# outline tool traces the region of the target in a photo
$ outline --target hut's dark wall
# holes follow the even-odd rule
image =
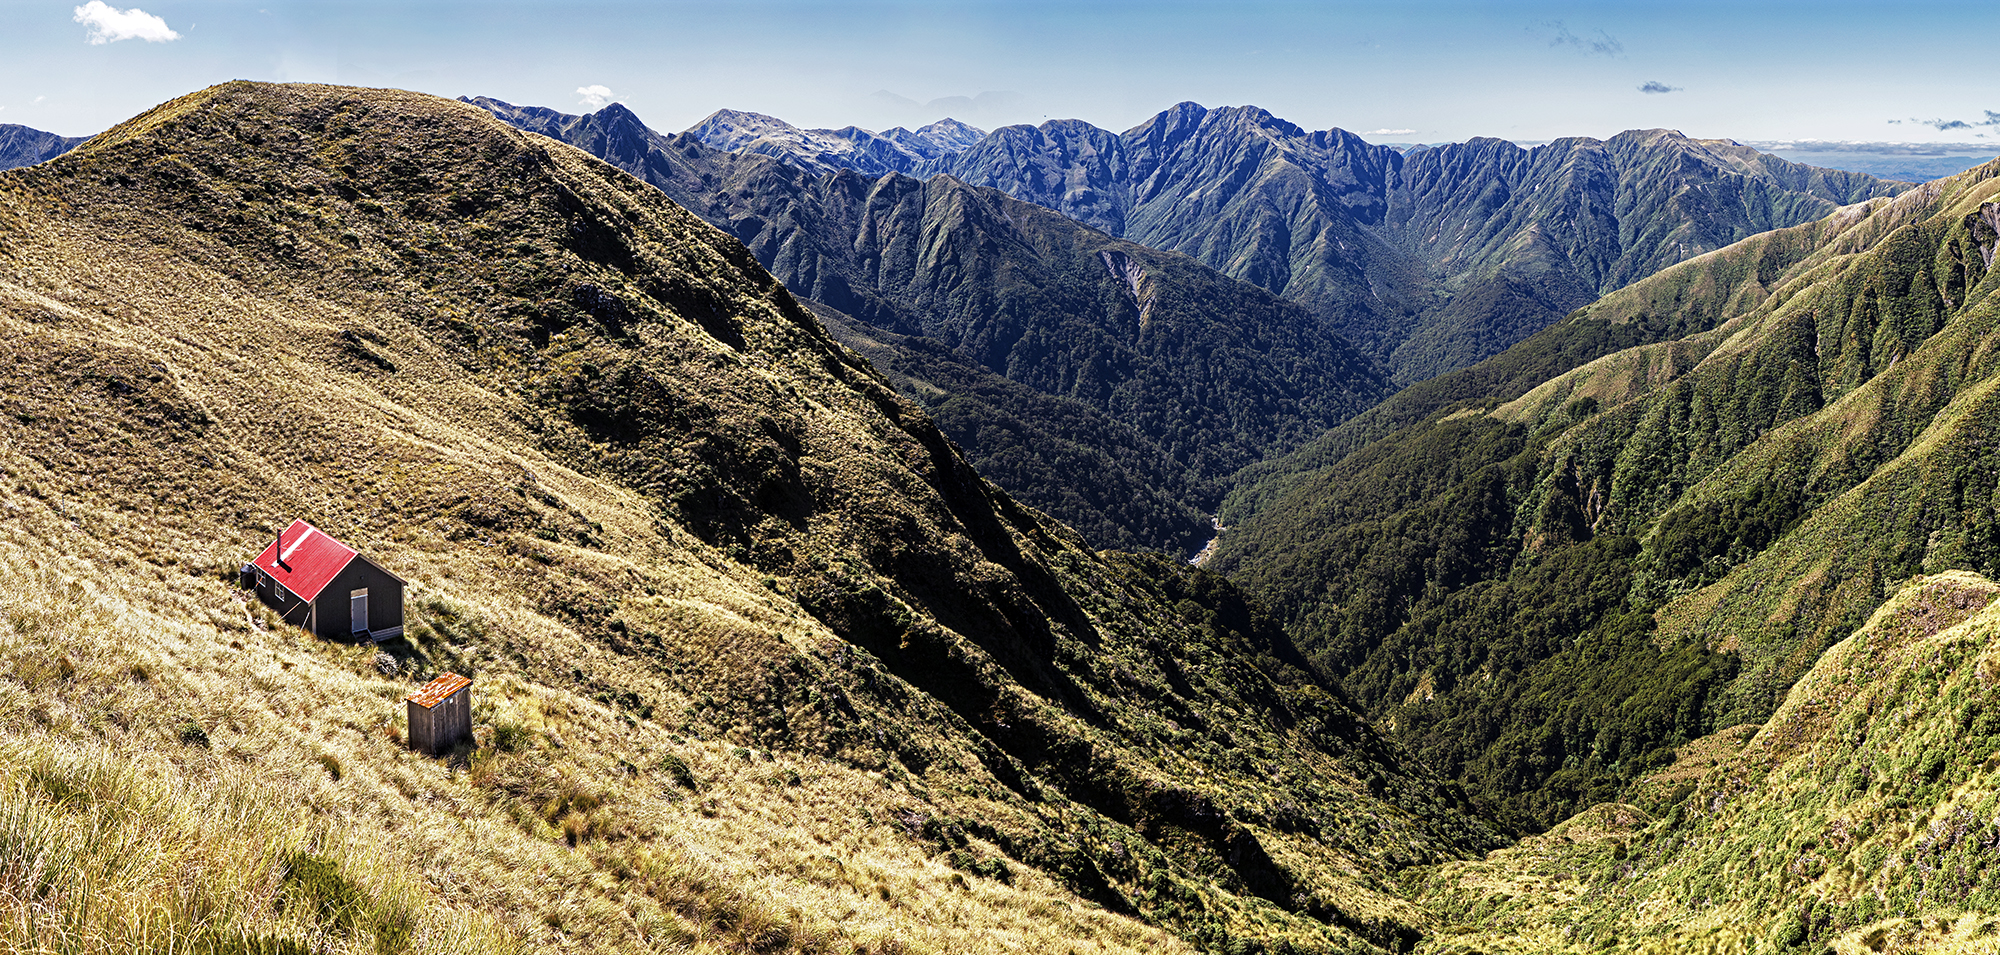
[[[257,573],[256,590],[259,599],[278,613],[286,623],[301,626],[310,626],[312,605],[299,599],[283,586],[265,574]]]
[[[404,583],[363,556],[357,555],[321,590],[312,629],[321,638],[344,639],[351,635],[351,591],[364,588],[368,589],[368,629],[380,640],[400,635],[404,622]]]

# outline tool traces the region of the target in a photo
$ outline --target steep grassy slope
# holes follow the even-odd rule
[[[11,124],[0,124],[0,170],[36,164],[61,154],[85,141],[86,137],[64,137],[23,126]]]
[[[1993,254],[2000,167],[1989,167],[1702,257],[1611,295],[1564,326],[1593,342],[1623,323],[1641,341],[1679,327],[1696,334],[1610,353],[1524,392],[1510,369],[1596,348],[1562,349],[1556,335],[1457,382],[1494,382],[1490,397],[1437,404],[1416,423],[1342,455],[1338,443],[1312,449],[1335,464],[1271,470],[1271,486],[1241,499],[1216,561],[1285,618],[1293,634],[1410,743],[1525,827],[1547,827],[1669,758],[1672,746],[1721,726],[1763,719],[1824,648],[1868,618],[1890,580],[1957,567],[1992,573],[1985,405],[1992,378]]]
[[[1596,297],[1671,264],[1761,232],[1814,220],[1842,205],[1908,188],[1861,175],[1792,164],[1727,141],[1696,140],[1665,130],[1628,131],[1605,141],[1573,137],[1529,150],[1490,138],[1400,153],[1336,129],[1311,133],[1254,107],[1209,110],[1185,102],[1120,135],[1074,121],[1000,129],[965,151],[921,167],[1006,191],[1150,247],[1174,250],[1306,305],[1339,331],[1390,362],[1400,383],[1420,381],[1493,355]]]
[[[1362,951],[1406,945],[1429,921],[1392,884],[1395,870],[1493,846],[1494,835],[1438,777],[1412,769],[1223,579],[1162,560],[1103,555],[979,478],[926,416],[833,340],[741,247],[625,173],[459,103],[389,91],[231,83],[160,106],[54,162],[0,175],[0,469],[4,773],[0,882],[37,889],[4,895],[11,946],[239,951],[268,936],[341,951],[540,948],[852,951],[1293,949]],[[412,582],[410,630],[383,655],[311,640],[243,604],[232,569],[294,515],[358,546]],[[440,762],[403,752],[398,701],[418,678],[448,667],[477,677],[477,744]]]
[[[814,176],[774,161],[712,150],[688,136],[661,137],[616,105],[583,117],[483,100],[474,101],[511,123],[577,145],[645,179],[739,239],[792,290],[886,333],[859,332],[882,348],[911,335],[939,342],[980,368],[1062,402],[1011,389],[966,391],[941,378],[912,395],[936,412],[955,397],[968,398],[942,420],[976,459],[1000,464],[1019,446],[1017,421],[1042,432],[1063,431],[1090,457],[1105,457],[1135,476],[1158,471],[1134,501],[1160,501],[1157,506],[1113,508],[1065,496],[1061,485],[1043,482],[1044,467],[1003,467],[994,475],[1010,492],[1079,526],[1114,530],[1092,541],[1191,552],[1208,534],[1203,513],[1218,504],[1224,478],[1243,466],[1292,447],[1379,400],[1389,389],[1374,365],[1302,309],[1177,256],[1110,239],[1039,207],[950,179],[866,178],[851,172]],[[1079,429],[1046,416],[1059,406],[1070,419],[1079,405],[1092,410]],[[1114,488],[1093,485],[1088,496],[1109,499]],[[1141,443],[1124,440],[1125,429],[1136,429]],[[912,352],[911,363],[937,360]]]
[[[1688,745],[1675,764],[1634,794],[1637,804],[1607,804],[1479,862],[1447,864],[1425,878],[1425,889],[1448,925],[1421,952],[1990,952],[2000,928],[2000,717],[1991,683],[2000,666],[2000,610],[1991,606],[2000,588],[1981,576],[1951,572],[1909,581],[1859,630],[1829,649],[1763,725],[1742,726]]]

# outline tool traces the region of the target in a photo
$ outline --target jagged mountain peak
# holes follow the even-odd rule
[[[761,138],[775,134],[804,134],[804,130],[776,117],[761,113],[724,108],[717,110],[684,131],[695,136],[714,148],[732,150],[744,148]]]
[[[1209,111],[1205,106],[1192,101],[1182,101],[1162,111],[1132,130],[1127,131],[1127,137],[1139,130],[1154,126],[1165,126],[1172,127],[1191,126],[1202,121]]]
[[[645,128],[644,124],[634,112],[623,104],[614,102],[589,115],[607,124]]]
[[[970,147],[986,135],[985,131],[966,123],[948,117],[918,128],[916,135],[930,141],[951,147],[954,152]]]
[[[0,124],[0,170],[36,164],[60,155],[85,141],[88,137],[65,137],[17,124]]]
[[[1224,127],[1235,126],[1259,131],[1271,135],[1289,138],[1304,138],[1309,134],[1303,127],[1279,117],[1265,109],[1254,105],[1220,107],[1206,111],[1202,120],[1203,126]]]
[[[978,128],[948,118],[926,126],[915,132],[897,126],[880,134],[855,125],[832,129],[804,129],[767,114],[726,109],[717,111],[686,131],[712,148],[767,156],[818,174],[849,168],[874,177],[891,172],[909,172],[924,164],[945,159],[985,136]]]

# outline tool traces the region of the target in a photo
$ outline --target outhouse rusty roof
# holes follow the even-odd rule
[[[253,563],[303,600],[312,601],[354,559],[355,551],[302,520],[295,520]],[[281,541],[285,549],[281,552],[277,549]]]
[[[471,680],[466,677],[447,672],[434,679],[406,698],[408,701],[428,709],[434,707],[459,690],[470,685]]]

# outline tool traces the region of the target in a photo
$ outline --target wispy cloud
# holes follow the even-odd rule
[[[1964,120],[1939,118],[1927,119],[1912,118],[1907,121],[1913,124],[1930,126],[1940,131],[1969,130],[1978,127],[2000,127],[2000,113],[1992,110],[1983,110],[1986,119],[1968,122]],[[1903,120],[1889,120],[1889,124],[1901,124]]]
[[[1618,58],[1624,54],[1622,43],[1603,29],[1597,30],[1593,36],[1579,36],[1570,31],[1562,20],[1542,22],[1541,27],[1554,32],[1549,42],[1550,47],[1566,47],[1585,55],[1599,55]]]
[[[137,39],[153,42],[164,42],[179,39],[180,35],[168,27],[165,19],[136,8],[121,11],[100,0],[91,0],[87,4],[74,8],[74,21],[88,26],[87,42],[91,45],[101,45],[122,40]]]
[[[590,85],[577,88],[575,92],[581,96],[580,104],[594,110],[604,106],[613,100],[614,96],[612,90],[602,85]]]
[[[1398,129],[1382,128],[1361,133],[1360,135],[1365,136],[1406,135],[1414,134],[1417,131],[1413,129]]]
[[[1676,86],[1672,86],[1656,80],[1650,80],[1636,88],[1641,92],[1647,94],[1664,94],[1683,90],[1684,88]]]

